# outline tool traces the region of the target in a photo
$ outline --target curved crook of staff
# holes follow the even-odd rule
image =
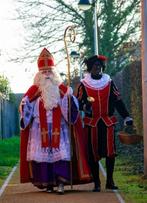
[[[72,44],[75,40],[76,35],[75,30],[74,31],[75,26],[69,26],[65,29],[64,36],[64,40],[65,48],[67,56],[67,60],[68,76],[68,86],[70,87],[71,80],[70,79],[70,57],[68,51],[67,42],[72,42]],[[70,95],[68,99],[69,101],[69,130],[70,146],[70,152],[71,156],[70,167],[70,181],[71,189],[73,189],[72,178],[73,180],[72,175],[72,148],[71,133],[71,98]],[[69,41],[68,39],[69,37]]]
[[[69,39],[68,43],[69,42],[75,43],[74,42],[76,37],[76,33],[74,28],[76,27],[74,26],[69,26],[65,29],[64,36],[64,43],[67,56],[67,60],[68,72],[68,84],[70,87],[70,81],[71,83],[70,78],[70,59],[68,51],[67,42],[67,36]]]

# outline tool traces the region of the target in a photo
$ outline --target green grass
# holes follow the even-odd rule
[[[11,172],[12,168],[13,167],[4,166],[0,166],[0,188],[7,177],[10,172]]]
[[[120,158],[119,160],[117,157],[116,162],[116,164],[114,176],[115,181],[119,187],[122,195],[126,201],[128,203],[147,203],[147,180],[143,179],[143,174],[131,175],[130,171],[131,165],[130,167],[128,162],[126,166],[126,159],[124,160]]]
[[[114,179],[117,186],[118,184],[119,188],[119,192],[122,196],[126,203],[147,203],[147,179],[145,179],[143,178],[143,174],[133,174],[132,169],[132,163],[129,159],[129,155],[128,157],[118,156],[117,158],[116,156],[116,161],[114,173]],[[101,162],[104,168],[105,168],[105,159],[102,159]]]
[[[131,175],[134,173],[131,173],[132,167],[132,163],[129,162],[129,158],[128,156],[128,161],[126,157],[125,157],[122,157],[120,156],[116,158],[116,162],[115,166],[114,177],[115,182],[119,187],[119,192],[122,196],[126,203],[147,203],[147,180],[143,179],[143,174],[141,174]],[[105,162],[103,158],[101,162],[103,166],[105,169]]]
[[[20,141],[18,136],[14,136],[14,137],[6,139],[0,140],[0,186],[1,186],[8,175],[12,169],[14,165],[18,162],[19,158],[19,143]]]

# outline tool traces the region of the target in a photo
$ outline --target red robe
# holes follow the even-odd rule
[[[72,162],[72,170],[73,184],[87,183],[92,181],[91,175],[90,174],[90,170],[88,165],[86,153],[86,149],[84,143],[84,133],[80,116],[78,116],[78,118],[75,124],[70,127],[72,127],[71,134],[72,147],[73,151]],[[29,168],[29,163],[26,159],[27,153],[27,146],[29,134],[29,125],[26,129],[22,130],[21,129],[21,134],[20,153],[20,182],[22,183],[31,182],[30,176],[31,178],[31,176]],[[27,92],[25,96],[27,95],[30,101],[32,101],[37,98],[40,94],[40,93],[37,86],[33,85]],[[64,95],[67,90],[64,85],[60,85],[59,87],[61,95],[61,97]]]

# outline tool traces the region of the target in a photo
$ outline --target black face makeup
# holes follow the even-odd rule
[[[93,66],[92,65],[91,73],[91,77],[94,79],[100,79],[102,76],[102,67],[99,62],[95,62]]]

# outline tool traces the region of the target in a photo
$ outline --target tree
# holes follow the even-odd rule
[[[124,43],[130,41],[130,39],[136,43],[139,40],[140,36],[140,20],[141,22],[140,13],[140,1],[136,0],[126,1],[114,0],[108,1],[110,0],[101,0],[101,12],[99,17],[101,22],[100,27],[100,37],[99,35],[100,52],[105,53],[106,55],[109,59],[110,63],[108,63],[108,73],[113,74],[120,70],[123,66],[126,66],[129,61],[128,60],[131,53],[131,50],[127,49],[127,52],[122,53],[123,49]],[[122,54],[123,56],[120,55]]]
[[[0,75],[0,97],[1,97],[5,99],[10,99],[10,94],[12,93],[9,82],[7,78],[8,77],[6,77],[2,75]]]
[[[84,12],[78,10],[77,5],[79,3],[72,0],[50,0],[52,1],[44,0],[15,0],[19,3],[18,6],[18,19],[22,21],[27,31],[26,36],[26,40],[25,53],[21,58],[20,56],[14,60],[27,59],[29,58],[34,59],[38,56],[38,49],[45,47],[49,47],[52,53],[60,52],[61,57],[64,52],[63,35],[65,28],[69,25],[73,24],[77,26],[77,41],[75,45],[76,49],[78,49],[82,52],[84,56],[89,56],[93,54],[93,22],[92,24],[93,11],[92,9],[88,11]],[[133,39],[132,34],[133,34],[140,30],[140,18],[138,17],[139,11],[140,0],[129,0],[131,1],[123,0],[98,0],[98,22],[99,44],[99,53],[106,55],[109,59],[108,67],[107,71],[111,74],[113,74],[121,69],[124,64],[128,63],[129,53],[123,55],[124,63],[121,62],[120,51],[123,43],[129,41],[130,38]],[[135,35],[138,37],[134,40],[139,40],[139,35]]]

